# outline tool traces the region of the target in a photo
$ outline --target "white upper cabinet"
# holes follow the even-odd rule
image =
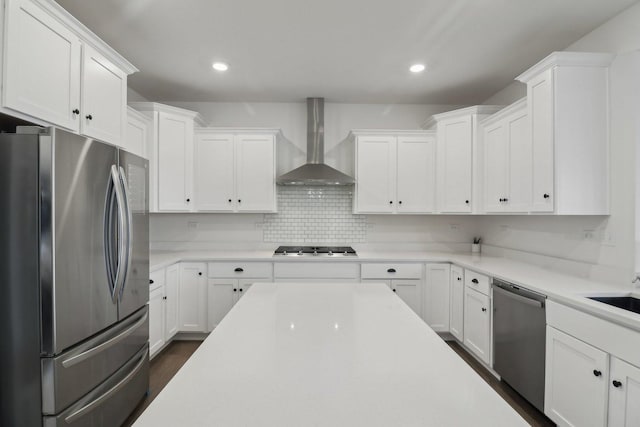
[[[474,106],[432,116],[437,128],[437,187],[438,211],[444,213],[477,213],[480,209],[480,203],[481,188],[480,184],[481,174],[481,162],[479,158],[480,148],[478,122],[489,115],[498,111],[503,107],[491,106]]]
[[[526,97],[481,122],[484,154],[484,211],[489,213],[510,212],[516,212],[525,213],[531,210],[531,141],[528,131],[528,121]]]
[[[150,212],[189,212],[195,210],[195,202],[193,185],[194,173],[194,126],[203,124],[202,118],[195,112],[157,103],[145,102],[135,102],[129,104],[134,109],[141,112],[151,120],[151,133],[146,153],[149,159],[150,203]]]
[[[124,142],[121,146],[127,151],[145,158],[147,157],[147,150],[151,140],[153,122],[149,117],[128,106],[127,109],[127,121],[126,134]]]
[[[88,45],[83,45],[82,84],[81,88],[82,110],[80,115],[81,131],[86,136],[120,145],[125,138],[127,86],[127,75],[108,61],[105,57]]]
[[[352,136],[355,140],[356,150],[356,184],[354,198],[354,212],[359,213],[403,214],[431,213],[435,211],[435,135],[429,131],[353,131]]]
[[[269,129],[236,129],[202,128],[196,131],[195,184],[196,211],[225,212],[273,212],[277,210],[275,181],[276,175],[275,161],[276,157],[276,141],[279,135],[279,130]]]
[[[532,142],[532,212],[544,212],[565,215],[609,215],[609,67],[614,55],[602,53],[555,52],[518,77],[517,80],[527,84],[528,113],[529,119],[528,132]]]
[[[127,75],[137,71],[134,67],[88,30],[55,2],[36,2],[32,0],[6,0],[4,56],[2,106],[17,112],[19,117],[35,120],[43,124],[48,123],[107,142],[118,145],[122,144],[125,134],[126,112],[126,87]]]

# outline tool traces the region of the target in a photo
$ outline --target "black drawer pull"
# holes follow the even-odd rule
[[[390,268],[386,271],[389,273],[396,273],[396,270],[394,268]]]
[[[238,267],[234,269],[234,272],[242,272],[244,271],[243,268]]]
[[[480,282],[475,278],[471,280],[472,283],[477,284]]]
[[[623,385],[622,384],[621,382],[617,380],[613,380],[612,384],[613,384],[614,387],[619,388]]]
[[[154,284],[154,280],[152,279],[150,279],[149,282],[150,284]]]
[[[593,375],[597,377],[600,377],[602,374],[602,372],[598,370],[594,369],[593,371]]]
[[[391,290],[394,292],[396,292],[396,289]]]
[[[546,199],[550,198],[550,195],[546,193],[544,195],[543,193],[543,198]]]

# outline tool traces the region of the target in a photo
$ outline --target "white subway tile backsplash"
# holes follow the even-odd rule
[[[352,187],[312,187],[284,186],[278,188],[278,214],[264,214],[264,242],[287,243],[344,244],[365,243],[367,234],[366,216],[352,214]]]

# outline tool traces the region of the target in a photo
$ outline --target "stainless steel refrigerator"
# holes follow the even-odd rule
[[[13,133],[0,134],[0,375],[0,426],[119,426],[144,396],[148,388],[148,320],[149,272],[148,217],[148,164],[146,160],[104,143],[53,128],[24,127]]]

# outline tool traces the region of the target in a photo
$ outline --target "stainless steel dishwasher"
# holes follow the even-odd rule
[[[545,302],[546,296],[504,281],[493,279],[493,302],[494,310],[493,314],[494,336],[494,369],[501,377],[507,383],[540,411],[544,410],[545,353],[546,333]]]

